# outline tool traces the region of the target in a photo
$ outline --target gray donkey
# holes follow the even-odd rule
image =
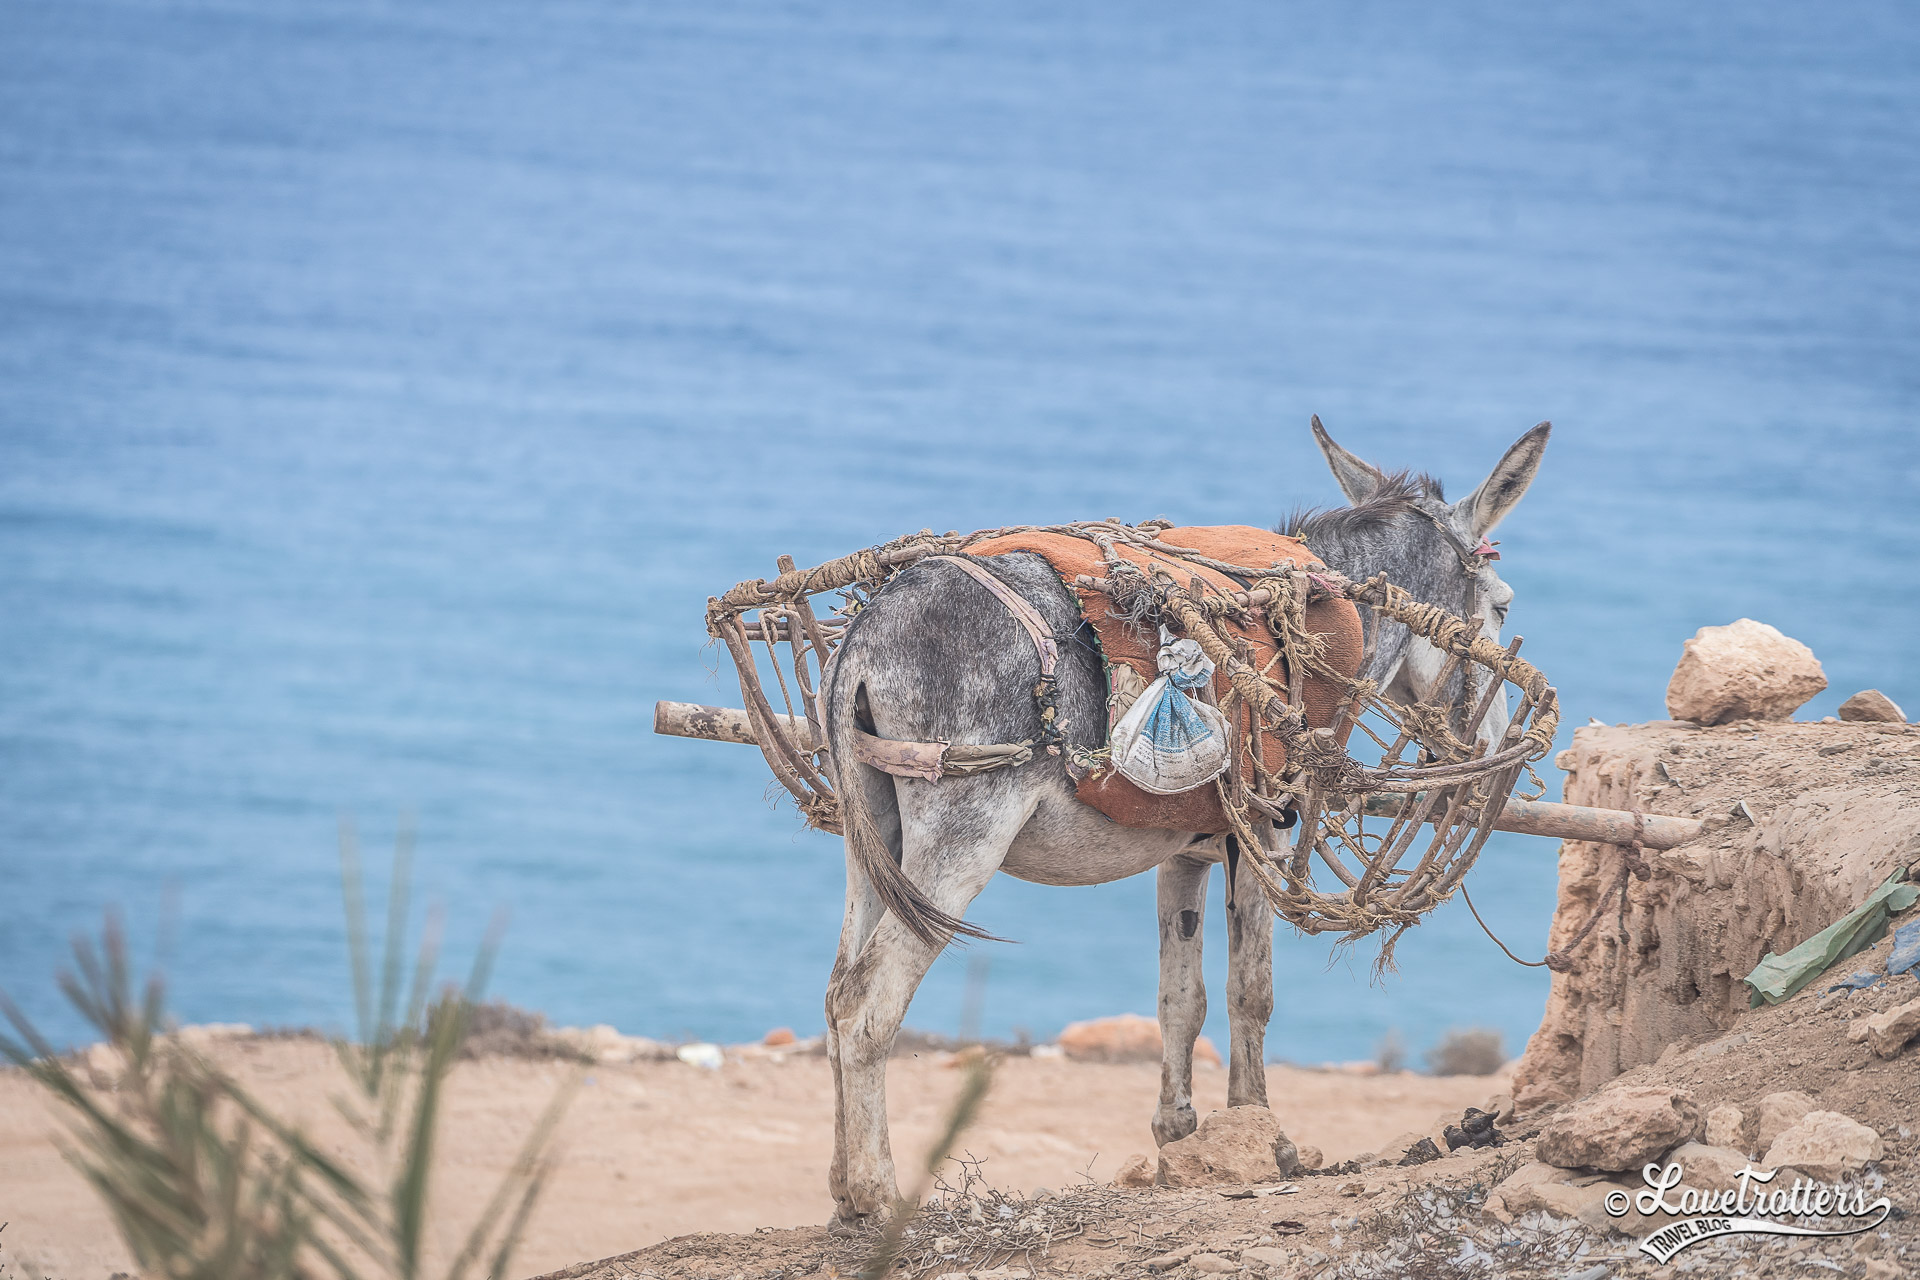
[[[855,761],[851,748],[855,728],[890,740],[1010,743],[1035,736],[1034,683],[1039,671],[1034,642],[1004,604],[957,566],[933,560],[898,573],[851,622],[823,680],[822,705],[847,835],[847,893],[842,932],[826,998],[827,1048],[835,1083],[835,1148],[829,1179],[839,1221],[885,1217],[897,1196],[886,1114],[886,1063],[909,1001],[934,958],[954,935],[989,936],[959,918],[997,870],[1051,886],[1102,884],[1157,867],[1161,954],[1159,1009],[1165,1057],[1152,1134],[1163,1144],[1193,1131],[1192,1050],[1207,1010],[1200,957],[1206,882],[1222,843],[1207,834],[1123,828],[1079,801],[1060,756],[1039,756],[1022,766],[935,781],[898,777]],[[1483,633],[1497,641],[1513,592],[1496,574],[1486,536],[1519,501],[1536,473],[1551,429],[1545,422],[1524,434],[1473,493],[1449,505],[1432,477],[1383,473],[1335,443],[1315,418],[1313,432],[1351,507],[1292,515],[1281,531],[1302,537],[1329,567],[1357,579],[1381,570],[1419,599],[1480,620]],[[1272,1010],[1273,915],[1254,877],[1242,876],[1229,909],[1229,1105],[1267,1104],[1263,1039]],[[1075,598],[1038,554],[1012,553],[978,561],[1039,612],[1060,642],[1056,702],[1070,744],[1092,750],[1103,744],[1107,727],[1106,681],[1097,651],[1071,640],[1081,620]],[[1454,690],[1435,690],[1443,655],[1395,623],[1378,636],[1367,675],[1395,699],[1467,702],[1478,692],[1456,675]],[[1497,698],[1477,734],[1497,743],[1509,720],[1504,698]]]

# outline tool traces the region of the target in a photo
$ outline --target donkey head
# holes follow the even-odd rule
[[[1383,472],[1337,444],[1315,417],[1312,426],[1315,437],[1351,507],[1314,516],[1296,517],[1288,530],[1308,537],[1315,552],[1333,568],[1356,579],[1382,571],[1417,599],[1479,622],[1481,634],[1498,643],[1514,593],[1493,567],[1499,555],[1487,536],[1518,503],[1537,472],[1552,426],[1545,421],[1526,433],[1508,450],[1484,481],[1466,497],[1448,504],[1439,481],[1431,476]],[[1388,625],[1376,639],[1373,661],[1363,675],[1376,681],[1384,694],[1399,701],[1430,701],[1449,706],[1458,732],[1481,700],[1490,676],[1477,666],[1446,678],[1446,654],[1397,625]],[[1507,730],[1510,713],[1504,688],[1500,689],[1475,733],[1476,742],[1496,745]]]

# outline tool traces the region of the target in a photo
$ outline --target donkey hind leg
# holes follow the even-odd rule
[[[1156,1143],[1162,1145],[1191,1134],[1198,1124],[1191,1096],[1194,1045],[1206,1018],[1207,1002],[1202,966],[1205,903],[1210,861],[1180,853],[1159,865],[1157,879],[1161,966],[1158,1013],[1163,1045],[1161,1092],[1151,1127]]]
[[[1273,942],[1274,922],[1271,907],[1259,881],[1242,868],[1233,885],[1234,902],[1228,912],[1229,964],[1227,986],[1230,1045],[1229,1106],[1269,1105],[1264,1060],[1264,1040],[1273,1009]]]
[[[886,913],[850,959],[844,953],[851,934],[843,933],[843,950],[829,982],[826,1005],[829,1053],[834,1060],[836,1091],[836,1156],[830,1179],[837,1221],[878,1220],[890,1214],[898,1193],[888,1134],[885,1066],[912,995],[941,949],[918,939],[896,916]],[[1032,812],[1035,801],[1001,797],[1003,803],[961,805],[960,786],[941,783],[952,803],[904,804],[902,869],[938,909],[956,917],[962,914],[998,869],[1013,838]]]
[[[884,906],[850,852],[847,858],[846,909],[833,971],[834,978],[850,968],[868,942],[884,913]],[[829,1171],[829,1189],[837,1205],[847,1199],[844,1099],[847,1095],[842,1083],[839,1041],[831,1014],[833,1001],[831,984],[827,1002],[826,1047],[834,1085],[835,1110],[834,1123],[834,1149]],[[893,818],[891,843],[897,848],[897,817],[889,801],[882,813]]]

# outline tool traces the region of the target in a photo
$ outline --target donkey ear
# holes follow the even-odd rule
[[[1338,483],[1350,502],[1356,505],[1364,501],[1374,490],[1384,477],[1380,471],[1337,444],[1314,414],[1311,421],[1312,432]]]
[[[1551,422],[1542,422],[1524,435],[1509,449],[1483,483],[1470,495],[1456,504],[1456,509],[1464,515],[1471,535],[1476,538],[1484,537],[1516,506],[1535,477],[1551,432]]]

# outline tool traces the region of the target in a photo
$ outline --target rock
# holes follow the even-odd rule
[[[1239,1263],[1218,1254],[1208,1253],[1199,1253],[1190,1258],[1188,1264],[1196,1271],[1208,1274],[1224,1274],[1238,1272],[1241,1268]]]
[[[1201,1247],[1199,1244],[1191,1244],[1148,1259],[1144,1264],[1150,1272],[1167,1271],[1182,1264],[1199,1252]]]
[[[1264,1106],[1238,1106],[1210,1113],[1192,1134],[1163,1146],[1159,1151],[1158,1183],[1171,1187],[1207,1186],[1228,1183],[1271,1183],[1298,1170],[1297,1151],[1281,1130],[1276,1116]]]
[[[718,1070],[725,1064],[724,1052],[719,1046],[709,1043],[694,1043],[678,1046],[675,1051],[675,1056],[680,1061],[707,1070]]]
[[[1667,688],[1667,706],[1672,717],[1710,725],[1743,719],[1784,720],[1828,685],[1818,660],[1807,646],[1782,634],[1772,626],[1744,618],[1726,626],[1701,628],[1683,647],[1683,653]]]
[[[1768,1148],[1763,1163],[1767,1168],[1790,1168],[1816,1180],[1833,1181],[1873,1160],[1880,1160],[1885,1154],[1884,1143],[1873,1129],[1837,1112],[1811,1111],[1797,1123],[1780,1134]]]
[[[238,1023],[207,1023],[179,1027],[167,1038],[188,1049],[203,1053],[209,1052],[218,1043],[223,1041],[250,1038],[254,1033],[251,1025]]]
[[[1816,1108],[1817,1104],[1810,1095],[1799,1091],[1784,1091],[1766,1095],[1759,1101],[1753,1151],[1765,1152],[1780,1134],[1797,1123]]]
[[[1515,1101],[1510,1093],[1499,1093],[1491,1096],[1480,1109],[1494,1116],[1496,1124],[1505,1126],[1513,1117],[1516,1109]]]
[[[1296,1149],[1300,1170],[1317,1170],[1323,1167],[1325,1162],[1324,1154],[1319,1148],[1311,1146],[1301,1146]]]
[[[1397,1163],[1411,1149],[1427,1138],[1426,1134],[1410,1131],[1398,1135],[1379,1147],[1377,1157],[1385,1163]]]
[[[1738,1185],[1737,1173],[1749,1167],[1757,1167],[1747,1155],[1732,1147],[1690,1142],[1677,1147],[1666,1157],[1667,1161],[1680,1163],[1683,1173],[1681,1186],[1714,1191],[1735,1189]]]
[[[109,1086],[120,1077],[122,1066],[121,1056],[112,1045],[104,1042],[90,1045],[82,1057],[90,1073]]]
[[[1842,703],[1839,709],[1839,719],[1843,721],[1867,722],[1904,723],[1906,718],[1902,709],[1879,690],[1869,689],[1857,693]]]
[[[547,1042],[562,1053],[589,1062],[608,1065],[675,1057],[678,1053],[674,1047],[643,1037],[624,1035],[611,1025],[600,1024],[589,1028],[555,1028],[544,1032]]]
[[[1741,1109],[1728,1104],[1720,1104],[1709,1111],[1705,1121],[1704,1142],[1710,1146],[1743,1151],[1754,1149],[1754,1143],[1751,1138],[1746,1115]]]
[[[1057,1045],[1066,1057],[1075,1061],[1107,1063],[1161,1061],[1163,1054],[1163,1043],[1157,1020],[1135,1014],[1123,1014],[1068,1024],[1057,1037]],[[1223,1060],[1208,1037],[1200,1036],[1196,1042],[1193,1056],[1196,1064],[1220,1066]]]
[[[1920,998],[1886,1011],[1859,1020],[1849,1028],[1848,1039],[1857,1041],[1864,1040],[1873,1054],[1886,1060],[1898,1056],[1910,1040],[1920,1033]]]
[[[1057,1042],[1068,1058],[1077,1061],[1105,1062],[1158,1061],[1162,1055],[1162,1042],[1157,1020],[1133,1014],[1122,1015],[1072,1023],[1061,1031]]]
[[[1277,1270],[1285,1267],[1291,1259],[1287,1251],[1281,1248],[1269,1246],[1258,1246],[1241,1250],[1241,1256],[1243,1262],[1253,1263]]]
[[[1611,1186],[1601,1181],[1596,1191],[1592,1185],[1574,1185],[1576,1175],[1537,1160],[1522,1166],[1495,1187],[1484,1204],[1485,1211],[1507,1225],[1528,1213],[1543,1212],[1556,1217],[1586,1220],[1596,1208],[1604,1218],[1604,1196]],[[1597,1181],[1588,1176],[1579,1182],[1592,1184]]]
[[[1410,1166],[1428,1162],[1441,1158],[1441,1153],[1438,1146],[1430,1136],[1423,1136],[1402,1155],[1397,1163],[1403,1166]]]
[[[1121,1166],[1113,1180],[1113,1185],[1118,1187],[1141,1188],[1153,1186],[1155,1177],[1155,1163],[1143,1154],[1137,1154],[1128,1158]]]
[[[1548,1121],[1534,1145],[1538,1160],[1560,1168],[1593,1168],[1616,1172],[1639,1168],[1646,1162],[1695,1136],[1700,1123],[1699,1110],[1685,1091],[1645,1085],[1605,1089],[1563,1109]]]
[[[768,1047],[781,1047],[793,1045],[798,1039],[791,1028],[779,1027],[768,1031],[762,1040],[762,1044]]]
[[[1882,1258],[1871,1258],[1866,1261],[1863,1274],[1866,1280],[1898,1280],[1902,1273],[1902,1269],[1898,1263]]]

